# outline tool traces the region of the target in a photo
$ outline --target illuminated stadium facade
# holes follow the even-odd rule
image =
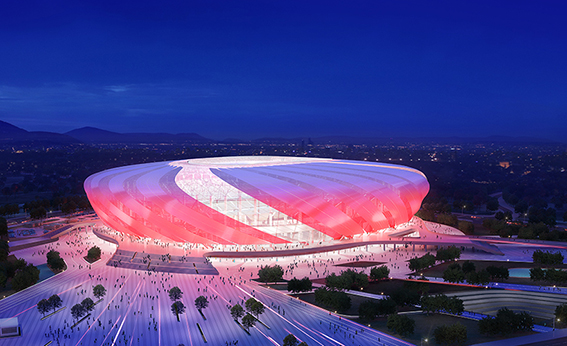
[[[105,224],[119,232],[169,242],[233,245],[276,244],[306,242],[322,242],[352,238],[363,234],[388,232],[398,225],[408,222],[419,208],[429,189],[427,179],[421,172],[404,166],[356,161],[311,158],[254,156],[250,157],[227,157],[163,162],[120,167],[92,175],[85,181],[85,189],[92,206]]]

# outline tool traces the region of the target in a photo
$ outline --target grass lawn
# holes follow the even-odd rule
[[[415,333],[407,337],[402,337],[389,331],[386,326],[387,318],[380,318],[370,322],[357,319],[353,319],[353,321],[366,325],[370,324],[371,327],[382,332],[392,335],[419,346],[422,338],[428,338],[428,342],[423,345],[436,345],[433,336],[433,331],[439,326],[445,324],[450,325],[458,322],[464,325],[467,329],[467,340],[465,345],[469,345],[479,343],[492,341],[525,335],[534,334],[533,332],[509,335],[505,337],[489,337],[478,334],[478,322],[463,318],[440,314],[433,314],[427,315],[423,313],[413,313],[407,315],[416,321]]]
[[[389,295],[403,287],[409,281],[401,279],[389,279],[376,282],[371,282],[368,287],[364,287],[364,291],[369,293]],[[485,289],[481,287],[471,287],[428,282],[429,281],[422,281],[421,283],[427,286],[429,294],[449,293]],[[315,283],[325,284],[325,278],[312,280]]]
[[[371,299],[368,298],[349,294],[348,295],[351,299],[351,308],[345,311],[339,312],[340,313],[346,315],[358,316],[358,308],[361,303]],[[319,306],[333,312],[335,312],[334,310],[330,310],[330,308],[324,307],[316,303],[314,293],[309,293],[307,294],[296,294],[298,295],[293,294],[290,296],[297,297],[301,300],[317,306]]]
[[[383,264],[387,262],[366,261],[354,261],[352,262],[337,264],[334,266],[341,267],[347,267],[362,268],[378,266],[379,266]]]

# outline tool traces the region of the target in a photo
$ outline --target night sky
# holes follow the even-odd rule
[[[195,132],[213,139],[339,135],[391,137],[475,136],[508,135],[564,140],[567,120],[567,1],[316,1],[242,0],[220,1],[116,1],[45,1],[5,0],[0,7],[0,119],[25,129],[64,132],[87,125],[118,132]]]

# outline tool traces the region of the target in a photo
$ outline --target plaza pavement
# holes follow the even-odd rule
[[[335,265],[360,261],[384,262],[390,269],[392,277],[406,278],[408,274],[407,259],[425,254],[423,246],[399,246],[395,249],[393,244],[378,244],[327,252],[275,258],[210,258],[219,275],[174,274],[161,272],[150,272],[106,265],[116,251],[117,246],[94,235],[90,225],[61,236],[57,242],[16,251],[13,254],[35,265],[45,264],[45,255],[52,247],[60,252],[68,266],[67,270],[25,290],[0,301],[0,318],[18,317],[23,336],[0,340],[1,345],[44,345],[50,341],[55,345],[206,345],[197,328],[197,323],[201,326],[209,345],[227,345],[238,341],[238,345],[281,345],[284,337],[290,333],[311,345],[407,345],[404,341],[370,329],[278,292],[260,286],[249,279],[256,277],[259,266],[277,263],[285,269],[284,279],[307,276],[312,279],[325,277],[331,273],[339,273],[346,268]],[[270,329],[258,323],[249,336],[232,320],[228,308],[233,304],[242,302],[253,295],[266,306],[266,311],[260,318]],[[461,258],[466,259],[529,261],[534,248],[532,244],[502,243],[497,246],[505,256],[480,252],[465,251]],[[72,318],[69,311],[73,305],[92,295],[92,286],[102,283],[108,290],[106,297],[96,306],[90,317],[71,330]],[[166,253],[176,256],[193,257],[212,249],[179,247],[171,245],[146,242],[143,246],[146,253]],[[42,321],[35,304],[40,300],[53,294],[59,294],[66,309]],[[176,285],[184,292],[183,301],[187,308],[179,323],[171,312],[167,289]],[[82,258],[93,244],[102,248],[102,260],[90,265]],[[455,236],[441,229],[432,231],[422,234],[448,245]],[[210,306],[203,311],[207,319],[203,319],[193,305],[194,298],[202,294],[209,298]],[[130,243],[136,249],[142,244]],[[370,268],[356,268],[368,272]]]

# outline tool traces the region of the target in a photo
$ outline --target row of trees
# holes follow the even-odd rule
[[[265,310],[264,305],[260,302],[253,298],[249,298],[245,303],[246,313],[243,307],[239,304],[234,305],[230,309],[230,313],[234,320],[238,322],[239,319],[242,318],[239,323],[247,330],[253,327],[258,319],[259,315],[263,314]]]
[[[402,336],[408,336],[414,333],[415,327],[415,320],[414,320],[406,315],[392,314],[388,316],[387,323],[387,328],[392,331]]]
[[[478,323],[480,333],[486,335],[508,335],[508,334],[520,331],[529,331],[533,329],[534,321],[533,317],[529,313],[525,312],[516,313],[506,308],[500,308],[495,317],[488,316],[480,320]]]
[[[304,292],[308,292],[312,290],[312,284],[311,280],[307,277],[305,277],[302,279],[298,279],[294,277],[294,278],[288,281],[288,285],[287,287],[288,291],[292,292],[293,293]]]
[[[452,261],[460,258],[461,254],[461,249],[455,246],[451,246],[447,248],[442,248],[438,249],[435,256],[429,253],[426,254],[420,257],[414,257],[409,260],[409,269],[415,272],[434,266],[437,261],[443,262],[448,261]]]
[[[170,300],[172,301],[171,309],[172,313],[176,315],[178,322],[180,322],[179,315],[185,313],[185,305],[181,301],[183,294],[179,287],[175,286],[168,291]],[[199,299],[199,304],[201,304],[205,307],[200,307],[205,309],[208,304],[205,297],[205,302],[201,302],[199,296],[195,302],[196,306]],[[201,311],[199,307],[197,308]]]
[[[12,204],[7,204],[0,206],[0,215],[7,216],[17,214],[20,212],[20,208],[18,204],[16,203]]]
[[[567,283],[567,271],[560,270],[553,268],[543,269],[539,267],[530,269],[530,278],[532,281],[539,282],[543,281],[554,284],[563,284]]]
[[[11,286],[13,290],[20,291],[35,284],[39,279],[40,270],[31,264],[29,264],[23,259],[17,259],[14,261],[9,261],[8,257],[10,250],[8,242],[0,239],[0,288],[5,288],[9,280],[11,279]]]
[[[534,263],[542,265],[556,265],[563,264],[564,258],[564,256],[559,252],[552,253],[547,251],[543,251],[538,249],[538,250],[534,251],[532,258]]]
[[[282,281],[283,276],[284,272],[281,266],[277,265],[269,266],[261,266],[261,267],[258,272],[259,280],[259,281],[264,282],[275,282]]]
[[[72,316],[76,321],[80,319],[91,312],[94,308],[96,304],[91,298],[87,297],[80,302],[74,305],[73,306],[70,311]],[[106,290],[103,285],[99,284],[93,287],[93,296],[100,300],[106,295]],[[39,303],[38,308],[39,310]]]
[[[31,201],[24,203],[23,210],[28,213],[32,219],[41,219],[46,217],[48,210],[60,210],[65,214],[69,214],[78,210],[81,211],[92,210],[92,207],[86,195],[71,195],[73,196],[61,197],[57,197],[51,200],[37,198]],[[19,204],[15,203],[11,204],[0,205],[0,215],[5,216],[14,215],[20,213],[20,208]]]
[[[348,310],[351,306],[351,300],[349,296],[345,292],[333,289],[329,289],[325,287],[321,287],[314,291],[315,301],[323,306],[332,308],[333,310],[342,312]]]
[[[368,277],[364,272],[359,273],[351,269],[347,269],[349,270],[344,271],[338,276],[334,273],[326,277],[325,282],[326,282],[326,286],[332,289],[342,290],[357,289],[367,287],[369,283]]]
[[[49,299],[44,299],[40,300],[37,304],[37,308],[40,314],[44,315],[48,312],[52,310],[54,312],[59,308],[62,306],[62,300],[59,296],[55,294],[48,298]]]
[[[374,281],[378,281],[389,278],[390,271],[389,268],[385,265],[380,266],[372,268],[370,272],[370,279]]]
[[[464,305],[462,300],[456,297],[448,297],[443,294],[438,294],[434,296],[429,295],[421,297],[421,304],[422,310],[427,313],[444,311],[448,313],[460,315],[464,312]]]
[[[71,313],[72,317],[76,320],[78,320],[87,314],[91,312],[90,311],[94,310],[94,303],[92,299],[88,297],[87,297],[80,303],[74,305],[71,309]]]
[[[8,230],[7,221],[4,217],[0,217],[0,239],[7,239],[8,235]]]
[[[521,239],[535,239],[557,241],[563,241],[567,240],[567,233],[561,230],[550,228],[550,226],[542,222],[523,224],[520,222],[510,222],[506,220],[499,220],[491,218],[483,219],[483,226],[494,234],[497,234],[502,237],[509,237],[515,235]]]
[[[458,220],[457,216],[450,213],[451,208],[449,204],[430,204],[423,204],[421,209],[416,213],[416,216],[426,221],[436,222],[456,228],[460,230],[464,233],[469,235],[474,234],[474,223],[467,221],[462,221]],[[462,206],[464,204],[458,204]],[[460,207],[456,209],[461,209]]]
[[[380,316],[384,316],[394,314],[397,312],[397,304],[392,298],[388,297],[388,298],[377,300],[368,300],[360,304],[358,312],[361,319],[366,320],[373,320]]]
[[[466,280],[469,284],[478,285],[484,285],[493,280],[507,280],[509,277],[509,270],[503,266],[498,267],[493,265],[489,266],[482,270],[477,271],[473,262],[465,261],[462,267],[457,263],[453,263],[444,271],[443,276],[445,282],[460,283]]]

